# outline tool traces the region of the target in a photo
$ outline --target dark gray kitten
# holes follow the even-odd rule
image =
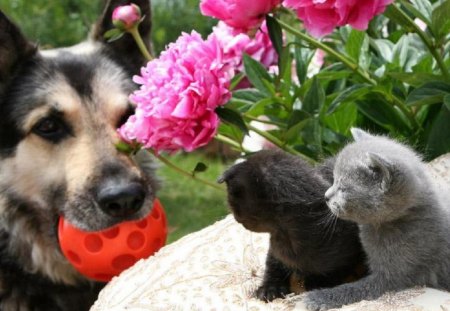
[[[313,167],[298,157],[276,150],[269,150],[259,152],[251,156],[247,160],[228,169],[218,181],[227,183],[229,205],[237,221],[249,230],[257,232],[270,232],[270,248],[267,256],[264,280],[256,294],[258,298],[269,301],[290,293],[290,278],[294,274],[303,281],[306,290],[335,286],[347,280],[349,276],[356,276],[354,272],[359,266],[361,275],[366,272],[365,258],[359,238],[356,224],[333,217],[326,204],[324,197],[325,192],[332,183],[331,171],[334,164],[334,160],[329,160],[319,167]]]
[[[353,221],[359,224],[361,241],[368,257],[370,274],[359,281],[338,286],[334,288],[312,291],[306,295],[304,302],[309,310],[325,310],[364,300],[374,300],[389,291],[400,290],[415,286],[427,286],[450,291],[450,215],[448,201],[444,202],[427,173],[426,167],[419,156],[407,146],[385,137],[371,135],[359,129],[353,129],[352,133],[356,142],[349,144],[338,154],[334,171],[334,184],[325,194],[329,208],[339,218]]]

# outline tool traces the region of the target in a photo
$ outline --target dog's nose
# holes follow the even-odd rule
[[[124,217],[129,216],[137,212],[142,206],[144,202],[146,193],[142,185],[135,183],[122,186],[111,186],[101,189],[98,194],[98,202],[101,209],[106,213],[114,217]]]

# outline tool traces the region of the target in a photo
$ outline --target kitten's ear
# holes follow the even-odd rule
[[[14,72],[21,63],[35,54],[37,50],[36,46],[26,39],[22,34],[19,28],[12,22],[8,18],[1,10],[0,13],[0,94],[7,83],[12,76]]]
[[[222,183],[227,182],[232,178],[241,170],[242,166],[241,162],[242,163],[244,163],[246,160],[242,161],[241,161],[235,164],[222,173],[223,174],[219,176],[217,180],[218,183]]]
[[[366,132],[361,129],[357,128],[351,128],[350,130],[354,139],[356,142],[365,140],[369,139],[373,137],[372,135]]]
[[[367,152],[366,154],[368,162],[368,167],[373,171],[378,172],[380,173],[382,177],[381,184],[381,188],[386,191],[388,189],[391,179],[391,169],[392,165],[389,160],[378,154],[370,152]]]
[[[138,29],[147,48],[150,49],[151,15],[151,7],[150,0],[107,0],[103,13],[95,25],[91,34],[92,39],[105,43],[117,60],[124,64],[131,73],[138,73],[140,68],[146,63],[146,60],[139,50],[134,40],[131,35],[127,33],[119,39],[112,42],[107,42],[107,39],[104,38],[104,34],[109,30],[114,28],[112,21],[112,13],[116,7],[130,4],[131,2],[137,5],[141,9],[142,15],[144,18],[140,24]]]

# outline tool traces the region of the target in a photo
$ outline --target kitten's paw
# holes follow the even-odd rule
[[[331,309],[340,307],[342,305],[332,302],[330,298],[327,294],[327,290],[316,290],[308,293],[303,297],[303,303],[309,311],[323,311]]]
[[[262,285],[257,289],[256,294],[257,298],[264,301],[269,302],[277,298],[285,298],[285,296],[292,292],[288,286],[280,285]]]

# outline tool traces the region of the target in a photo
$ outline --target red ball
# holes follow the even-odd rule
[[[82,274],[87,277],[95,280],[107,282],[120,273],[131,266],[140,259],[149,257],[159,250],[165,244],[167,235],[167,226],[165,213],[158,199],[155,199],[152,211],[146,218],[136,221],[130,221],[124,222],[103,231],[95,232],[91,232],[83,231],[73,226],[61,216],[59,222],[58,233],[60,246],[63,253],[70,263]]]

